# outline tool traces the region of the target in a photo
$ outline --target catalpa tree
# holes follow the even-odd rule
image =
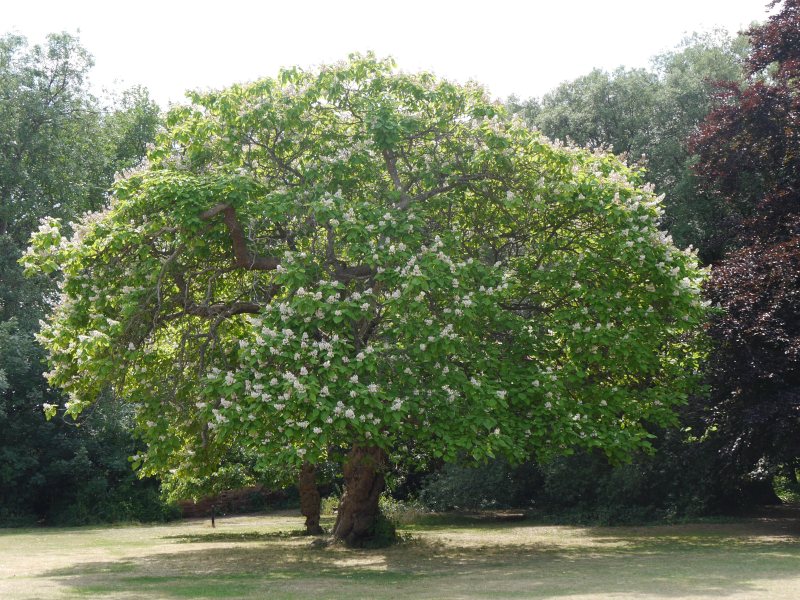
[[[638,186],[639,175],[611,155],[555,146],[517,122],[508,121],[480,87],[455,85],[426,74],[397,74],[389,62],[354,55],[348,62],[313,71],[287,70],[278,77],[190,98],[192,105],[174,108],[146,168],[117,182],[108,210],[82,219],[68,240],[55,220],[43,223],[25,259],[30,269],[62,270],[62,295],[40,335],[51,360],[50,383],[69,392],[65,413],[76,416],[108,387],[136,404],[148,452],[136,459],[143,473],[186,479],[213,468],[225,450],[236,446],[257,454],[260,468],[296,472],[342,453],[345,488],[333,535],[355,545],[371,533],[388,462],[420,458],[547,457],[579,447],[598,448],[617,459],[649,444],[646,424],[669,424],[695,382],[699,355],[696,333],[706,314],[698,289],[704,276],[691,252],[679,251],[657,227],[661,209],[650,188]]]

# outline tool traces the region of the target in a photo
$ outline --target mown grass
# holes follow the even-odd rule
[[[135,598],[139,599],[224,598],[560,598],[579,599],[646,598],[800,598],[800,525],[794,517],[779,516],[730,522],[646,527],[585,527],[544,525],[524,522],[500,523],[484,520],[432,517],[404,529],[408,541],[390,548],[369,551],[313,546],[301,532],[301,518],[286,514],[218,519],[216,530],[208,522],[194,521],[163,525],[93,528],[0,530],[0,599],[62,598]]]

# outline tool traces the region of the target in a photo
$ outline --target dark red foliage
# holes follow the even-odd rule
[[[714,267],[707,289],[708,297],[725,310],[712,322],[709,332],[715,346],[709,366],[712,389],[706,416],[707,426],[716,428],[716,437],[730,472],[740,474],[754,470],[761,463],[775,468],[793,464],[800,453],[800,235],[788,236],[782,241],[756,239],[750,244],[734,251]]]
[[[753,28],[747,32],[750,38],[752,50],[747,62],[750,74],[754,74],[765,69],[774,63],[778,63],[780,69],[786,71],[793,71],[796,78],[800,55],[800,0],[784,0],[782,10],[768,19],[763,26]],[[773,7],[781,4],[780,0],[776,0],[768,6]]]
[[[765,25],[749,30],[753,51],[748,60],[749,82],[742,90],[736,83],[719,83],[716,100],[717,108],[711,112],[690,143],[690,149],[700,157],[696,169],[704,182],[704,186],[738,207],[744,215],[771,211],[767,205],[779,196],[783,204],[791,194],[796,205],[800,172],[800,52],[800,0],[785,0],[782,10],[771,17]]]
[[[716,194],[739,210],[735,249],[713,268],[707,296],[726,311],[714,320],[709,332],[716,345],[711,364],[712,392],[708,422],[716,427],[725,451],[741,466],[754,470],[758,464],[792,465],[800,450],[800,0],[788,0],[772,4],[781,8],[762,26],[749,30],[753,49],[748,61],[749,81],[741,90],[736,84],[720,84],[716,105],[690,144],[699,159],[696,169],[706,191]]]
[[[717,383],[717,390],[731,395],[754,394],[760,396],[785,387],[800,387],[800,237],[796,236],[791,240],[774,244],[758,242],[734,252],[714,268],[713,277],[707,288],[709,298],[725,308],[725,314],[714,321],[709,331],[718,344],[721,361],[716,361],[721,375]]]

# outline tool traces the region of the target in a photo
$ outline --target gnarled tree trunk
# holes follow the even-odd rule
[[[345,487],[338,509],[337,518],[333,531],[334,538],[342,541],[351,546],[360,546],[372,537],[379,512],[379,498],[385,486],[384,475],[387,459],[385,452],[377,447],[353,446],[343,467],[343,472]]]
[[[321,497],[316,484],[315,471],[315,466],[306,462],[301,467],[298,479],[298,487],[300,499],[300,504],[301,514],[306,517],[305,525],[307,534],[312,535],[318,535],[325,532],[320,525]]]

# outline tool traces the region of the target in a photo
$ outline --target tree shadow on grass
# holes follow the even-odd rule
[[[458,528],[451,537],[424,536],[388,549],[370,551],[313,547],[297,532],[228,534],[224,532],[164,538],[181,544],[165,547],[165,552],[112,561],[86,563],[44,573],[80,595],[119,596],[143,598],[416,598],[504,598],[557,597],[582,594],[604,598],[621,595],[675,598],[688,596],[722,598],[736,594],[755,597],[764,592],[762,583],[788,580],[800,591],[797,569],[800,547],[795,538],[776,536],[775,528],[767,528],[764,535],[746,535],[747,529],[724,526],[693,526],[646,528],[567,528],[581,535],[564,542],[551,538],[537,541],[537,526],[481,528],[474,525],[470,528]],[[183,542],[221,545],[201,548]],[[482,533],[488,535],[486,544],[480,543]]]
[[[210,533],[164,536],[162,539],[186,543],[206,543],[229,542],[249,542],[268,541],[282,539],[290,539],[308,537],[307,531],[300,529],[286,530],[266,532],[259,532],[255,531],[247,532],[225,532],[223,531]]]

